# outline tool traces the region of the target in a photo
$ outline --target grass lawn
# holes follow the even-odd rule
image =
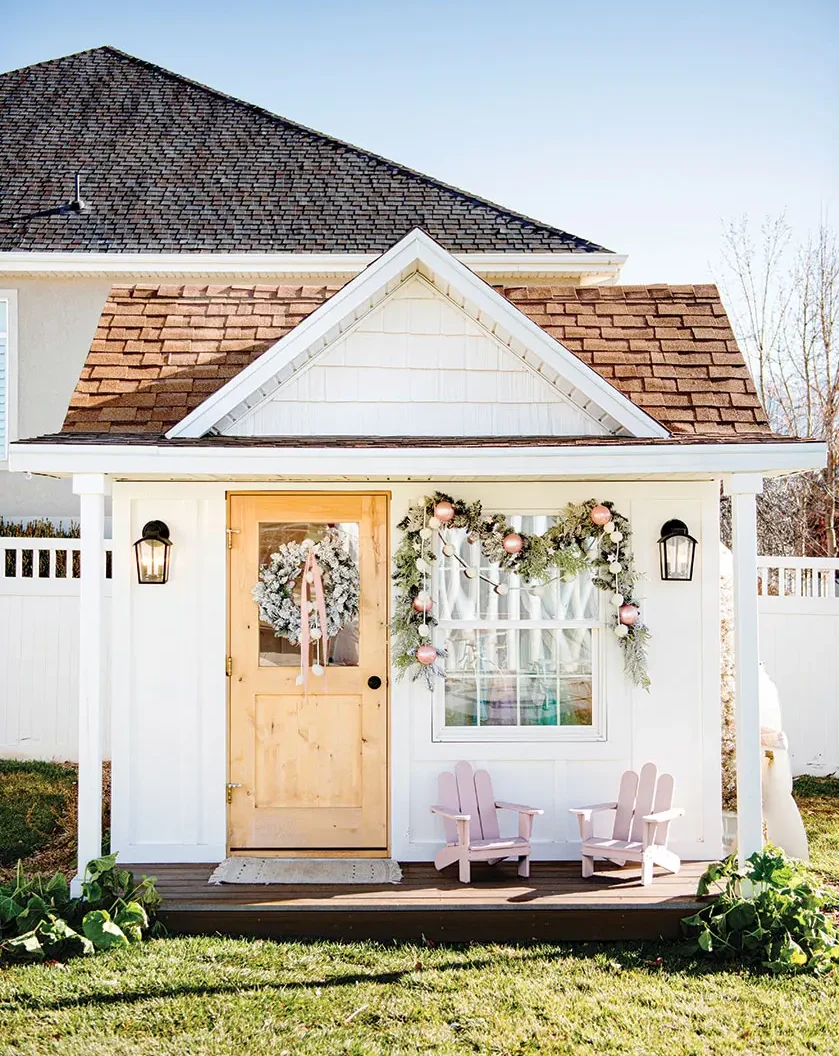
[[[728,1056],[732,1054],[839,1054],[839,979],[779,978],[719,970],[682,961],[675,947],[638,944],[440,947],[283,943],[210,937],[165,939],[67,964],[0,969],[0,1056],[82,1056],[241,1056],[305,1056],[309,1054],[494,1054],[512,1056],[535,1053]],[[827,879],[839,884],[839,780],[806,778],[795,785],[809,835],[814,864]]]

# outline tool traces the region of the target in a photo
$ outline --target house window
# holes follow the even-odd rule
[[[481,578],[467,578],[459,562],[438,552],[435,587],[438,624],[437,641],[446,648],[446,677],[435,690],[434,736],[439,741],[602,740],[604,728],[600,695],[601,595],[587,574],[568,582],[557,579],[538,586],[522,583],[517,576],[489,563],[476,544],[468,542],[465,530],[451,530],[447,536],[467,566],[480,568]],[[546,514],[507,517],[518,531],[541,534],[556,521]],[[507,593],[496,593],[495,584],[506,584]]]
[[[8,443],[14,436],[14,424],[15,412],[14,401],[15,389],[14,378],[15,362],[16,290],[0,290],[0,462],[4,462],[8,457]]]
[[[8,388],[9,304],[9,300],[0,293],[0,461],[7,459],[8,431]]]

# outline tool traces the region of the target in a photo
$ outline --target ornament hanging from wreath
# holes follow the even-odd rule
[[[258,607],[260,619],[271,626],[275,635],[301,647],[301,673],[297,684],[305,684],[309,671],[317,677],[324,673],[327,658],[326,642],[358,617],[360,591],[358,567],[342,532],[330,527],[320,540],[291,541],[282,545],[259,570],[259,582],[251,592]],[[310,642],[314,647],[314,656],[310,664]]]
[[[394,556],[397,596],[393,621],[395,665],[401,672],[409,670],[433,688],[434,676],[446,677],[440,661],[446,657],[445,649],[432,641],[436,623],[431,575],[435,561],[453,559],[467,579],[483,581],[499,595],[546,585],[558,580],[571,581],[583,573],[590,575],[595,586],[608,595],[612,607],[607,620],[623,651],[626,674],[634,684],[649,689],[646,648],[651,634],[641,618],[640,606],[634,592],[641,575],[636,571],[630,543],[631,529],[629,521],[608,502],[589,501],[568,504],[559,514],[556,523],[540,536],[515,530],[502,513],[485,514],[480,502],[468,503],[438,492],[412,506],[398,527],[404,533]],[[465,530],[469,544],[478,544],[485,561],[517,576],[518,586],[488,578],[477,565],[470,565],[461,559],[449,533],[451,529]]]

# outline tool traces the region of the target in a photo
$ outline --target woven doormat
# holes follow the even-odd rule
[[[272,884],[295,885],[312,884],[325,885],[380,884],[384,883],[399,884],[403,878],[399,863],[391,859],[291,859],[277,858],[231,857],[222,862],[210,876],[208,884]]]

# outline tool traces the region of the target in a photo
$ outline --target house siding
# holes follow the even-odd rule
[[[432,739],[432,698],[420,683],[391,680],[391,851],[402,860],[429,861],[443,839],[439,822],[430,815],[438,774],[462,757],[491,768],[499,798],[531,802],[546,809],[534,832],[534,858],[575,859],[580,853],[568,807],[613,797],[622,770],[651,760],[676,776],[676,799],[688,812],[672,832],[672,846],[685,858],[713,859],[721,852],[719,753],[719,647],[718,486],[716,482],[468,482],[371,484],[391,490],[391,544],[398,543],[397,524],[415,498],[439,486],[466,499],[480,499],[487,508],[515,512],[555,512],[570,500],[611,499],[633,522],[635,562],[645,577],[640,588],[645,618],[652,630],[649,694],[629,684],[623,673],[620,647],[605,633],[606,739],[592,742],[441,743]],[[113,846],[127,861],[210,861],[225,855],[226,707],[226,491],[282,490],[287,484],[117,482],[114,487],[113,726]],[[131,547],[145,520],[165,519],[174,541],[170,582],[163,588],[140,588],[133,573]],[[662,522],[674,516],[684,519],[700,542],[693,582],[663,584],[658,575],[657,539]],[[293,484],[293,490],[359,489],[359,485]]]

